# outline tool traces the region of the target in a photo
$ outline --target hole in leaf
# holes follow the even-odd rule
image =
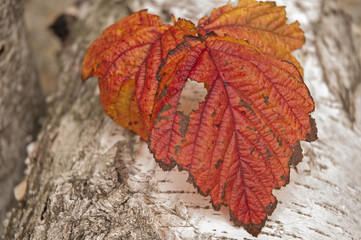
[[[199,109],[199,103],[205,100],[205,97],[207,93],[207,91],[203,83],[200,83],[195,81],[191,79],[188,79],[183,89],[181,94],[179,103],[180,103],[177,108],[177,110],[183,112],[183,114],[188,115],[190,114],[192,110],[196,110]]]

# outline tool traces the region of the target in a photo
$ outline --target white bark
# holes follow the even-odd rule
[[[11,213],[5,239],[210,239],[232,238],[237,239],[256,239],[241,228],[233,227],[225,207],[218,212],[212,210],[209,197],[201,197],[187,180],[188,174],[175,169],[164,173],[156,164],[145,143],[139,141],[138,137],[116,125],[102,111],[95,79],[89,79],[84,85],[80,83],[81,61],[86,48],[100,33],[103,28],[128,14],[125,9],[125,2],[93,0],[87,18],[75,28],[72,42],[61,54],[62,72],[59,76],[60,89],[56,95],[48,118],[30,159],[32,169],[28,179],[28,187],[24,201]],[[355,47],[355,34],[336,34],[336,30],[342,33],[348,32],[350,22],[333,1],[308,1],[284,0],[277,3],[287,5],[288,16],[292,21],[298,19],[307,37],[305,47],[295,53],[304,68],[304,78],[316,103],[316,110],[313,115],[317,122],[319,141],[303,144],[305,158],[291,173],[290,185],[274,191],[279,203],[273,215],[269,217],[258,239],[361,239],[359,213],[361,209],[361,190],[358,184],[361,180],[361,169],[358,158],[361,154],[359,115],[354,112],[360,99],[359,83],[360,55],[353,55]],[[129,5],[133,12],[148,6],[153,13],[162,14],[169,8],[172,12],[195,20],[207,13],[215,6],[214,2],[184,1],[186,5],[170,4],[171,0],[142,2],[138,0]],[[355,103],[353,108],[343,100],[348,96],[348,102]],[[227,1],[218,1],[218,7]],[[339,43],[340,47],[335,48],[333,43]]]

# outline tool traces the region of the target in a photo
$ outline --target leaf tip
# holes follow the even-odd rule
[[[90,76],[86,73],[84,73],[84,70],[81,74],[81,82],[84,83],[85,83],[85,82],[89,77]]]
[[[174,15],[172,14],[171,13],[171,18],[173,25],[177,25],[176,24],[177,21]]]
[[[264,227],[267,220],[267,216],[268,214],[268,216],[272,214],[276,207],[278,202],[276,199],[274,202],[267,205],[265,209],[267,214],[264,218],[260,223],[252,223],[246,224],[241,221],[238,220],[234,215],[232,211],[230,211],[230,219],[236,226],[241,227],[241,226],[250,234],[255,237],[257,237],[260,233],[263,227]]]
[[[90,51],[88,50],[83,59],[82,66],[81,77],[83,84],[89,77],[93,76],[94,72],[94,68],[95,62],[96,61],[91,55]],[[96,66],[98,68],[100,64],[101,63],[97,63]]]

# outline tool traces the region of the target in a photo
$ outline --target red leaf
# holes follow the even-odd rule
[[[252,234],[257,235],[264,225],[267,214],[271,214],[276,204],[276,199],[272,194],[272,190],[286,184],[289,178],[289,161],[293,153],[292,149],[301,140],[306,140],[306,136],[311,133],[310,118],[308,114],[314,110],[314,103],[297,69],[291,64],[263,54],[242,40],[237,40],[227,37],[208,36],[203,39],[189,37],[174,51],[170,53],[163,67],[159,73],[160,81],[153,113],[150,140],[150,148],[163,168],[171,167],[175,163],[187,170],[194,179],[195,185],[204,196],[210,194],[215,208],[219,210],[220,204],[228,205],[233,219],[237,225],[243,225]],[[189,117],[176,110],[181,92],[188,78],[200,82],[209,83],[209,91],[204,102],[200,103],[200,109],[192,112]]]
[[[82,77],[84,80],[91,76],[98,76],[101,100],[103,108],[110,117],[121,126],[133,131],[140,136],[144,140],[148,140],[149,123],[154,101],[154,97],[158,84],[155,77],[159,67],[168,52],[183,41],[183,35],[187,34],[191,34],[191,29],[195,27],[191,22],[183,20],[179,21],[175,26],[166,25],[161,22],[158,16],[151,15],[144,10],[133,14],[108,27],[104,32],[102,36],[95,41],[88,49],[83,61]]]

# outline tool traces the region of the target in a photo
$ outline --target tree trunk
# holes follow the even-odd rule
[[[5,239],[225,239],[255,239],[244,230],[233,226],[229,221],[228,211],[225,206],[218,212],[213,210],[209,202],[211,198],[200,196],[191,184],[185,182],[189,174],[174,169],[165,173],[158,167],[146,146],[138,137],[113,123],[103,112],[100,105],[96,79],[90,79],[83,85],[80,80],[81,62],[87,48],[106,26],[129,14],[129,9],[136,11],[146,7],[163,17],[168,10],[180,17],[180,13],[194,21],[217,6],[211,1],[186,1],[182,5],[171,0],[155,1],[127,1],[91,0],[83,3],[90,5],[86,19],[79,21],[74,28],[70,43],[62,52],[60,58],[62,72],[59,76],[58,92],[54,95],[47,118],[30,157],[30,170],[25,198],[11,213],[6,230]],[[304,68],[304,78],[316,103],[315,117],[319,131],[319,140],[313,143],[302,143],[305,158],[297,167],[291,170],[291,181],[287,187],[273,191],[280,204],[267,221],[259,237],[261,239],[361,239],[359,213],[361,209],[361,188],[357,185],[361,180],[361,165],[357,163],[361,153],[359,129],[360,117],[355,111],[361,95],[359,90],[360,55],[354,55],[356,31],[350,28],[351,21],[339,8],[334,0],[320,1],[286,1],[276,1],[287,6],[288,17],[292,20],[299,19],[308,39],[305,46],[295,54]]]
[[[0,187],[1,191],[0,202],[0,223],[5,219],[6,213],[17,204],[13,195],[13,187],[22,180],[25,166],[24,161],[26,157],[26,145],[33,140],[36,131],[39,127],[37,122],[44,109],[43,100],[40,90],[36,73],[31,57],[25,33],[23,15],[24,1],[0,0],[0,74],[1,78],[0,85]],[[4,228],[2,224],[0,226],[0,237],[4,232]]]

